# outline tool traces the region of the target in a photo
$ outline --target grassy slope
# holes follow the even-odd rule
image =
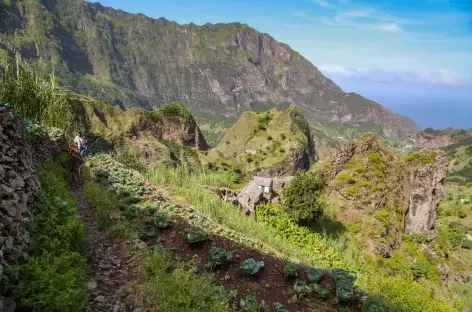
[[[234,161],[237,166],[243,168],[244,171],[251,171],[259,169],[283,167],[291,156],[307,147],[308,141],[305,133],[307,125],[304,117],[300,116],[293,117],[292,114],[299,111],[294,105],[284,111],[279,111],[275,109],[263,113],[249,112],[245,112],[234,126],[230,128],[220,142],[209,154],[209,160],[216,162],[221,158]],[[246,154],[246,150],[250,150],[257,151],[255,155]]]

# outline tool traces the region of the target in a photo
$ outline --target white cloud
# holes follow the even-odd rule
[[[377,82],[388,83],[424,84],[438,85],[459,86],[467,85],[471,83],[459,74],[454,72],[443,70],[432,72],[404,71],[398,71],[378,69],[362,69],[348,68],[336,65],[322,65],[318,67],[322,72],[333,79],[338,78],[358,80],[365,80]]]
[[[395,32],[401,31],[402,29],[397,25],[399,24],[393,23],[389,23],[391,24],[387,24],[379,25],[379,28],[384,31]]]
[[[325,0],[313,0],[313,2],[323,7],[330,8],[328,7],[333,7],[333,5],[327,1]]]

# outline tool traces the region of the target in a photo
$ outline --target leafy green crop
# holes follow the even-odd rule
[[[158,228],[163,229],[169,228],[170,222],[169,218],[165,215],[161,214],[156,215],[155,224]]]
[[[294,279],[298,277],[299,277],[299,271],[297,265],[294,265],[296,264],[289,262],[285,262],[284,265],[283,270],[285,279]]]
[[[391,310],[390,308],[385,305],[381,299],[377,298],[368,298],[362,309],[362,312],[390,312]]]
[[[307,294],[310,290],[307,286],[305,281],[301,280],[297,280],[295,283],[293,288],[296,294],[299,295]]]
[[[284,307],[283,306],[283,305],[278,302],[276,302],[275,305],[275,310],[276,308],[275,312],[289,312],[289,310]]]
[[[193,228],[189,228],[184,230],[183,235],[185,241],[190,244],[195,244],[200,243],[206,241],[207,238],[207,234],[200,229],[195,227]]]
[[[139,234],[139,238],[143,240],[153,237],[156,235],[156,232],[154,228],[144,228]]]
[[[329,290],[320,286],[320,285],[316,283],[313,283],[309,285],[310,288],[315,295],[321,298],[327,298],[329,295]]]
[[[264,267],[264,262],[260,261],[261,262],[258,262],[251,258],[250,258],[245,261],[244,262],[242,266],[243,271],[247,273],[248,274],[253,275],[258,273],[260,269]]]
[[[336,284],[336,292],[339,302],[345,302],[353,300],[355,298],[354,291],[354,281],[357,279],[346,271],[341,269],[336,269],[332,271],[332,276]]]
[[[250,312],[258,312],[259,310],[259,306],[255,297],[250,295],[246,295],[240,302],[240,305],[243,310],[243,311]]]
[[[213,247],[209,251],[212,262],[214,265],[221,266],[232,259],[232,253],[227,251],[226,250],[221,248]]]
[[[307,268],[307,277],[309,282],[312,283],[319,283],[322,279],[325,273],[322,270],[311,267]]]

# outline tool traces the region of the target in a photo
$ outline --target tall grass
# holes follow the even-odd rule
[[[49,76],[49,79],[45,78],[38,70],[31,65],[23,62],[18,55],[15,60],[7,59],[2,60],[3,74],[0,81],[0,101],[10,103],[15,111],[21,118],[26,119],[36,120],[43,126],[59,128],[69,135],[72,133],[74,125],[74,116],[71,102],[68,93],[59,87],[54,73]]]
[[[201,275],[197,276],[192,272],[185,269],[183,264],[175,261],[164,255],[156,253],[144,260],[140,268],[136,285],[132,292],[145,299],[145,304],[150,311],[161,312],[159,311],[172,312],[222,312],[231,311],[227,303],[226,299],[215,293],[215,284],[213,280],[210,276]]]

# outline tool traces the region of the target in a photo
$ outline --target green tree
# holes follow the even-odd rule
[[[298,173],[288,186],[283,190],[283,200],[284,210],[296,221],[300,223],[305,223],[309,222],[318,215],[320,215],[324,210],[326,206],[326,202],[324,194],[324,191],[326,184],[323,178],[318,173],[309,171],[301,173]]]

